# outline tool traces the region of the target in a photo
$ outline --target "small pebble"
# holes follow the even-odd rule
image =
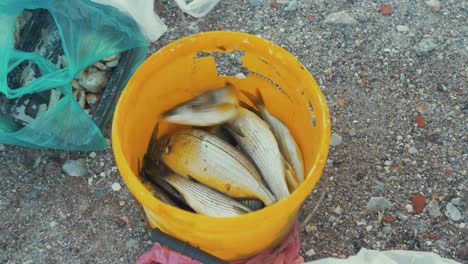
[[[128,249],[132,248],[136,248],[138,244],[138,240],[132,239],[130,239],[126,241],[125,244],[126,248]]]
[[[405,209],[408,213],[412,213],[413,211],[413,206],[409,204],[407,204],[406,206],[405,204]]]
[[[100,175],[102,177],[106,177],[106,173],[105,172],[101,172]]]
[[[94,159],[95,158],[97,154],[95,152],[91,152],[89,155],[89,157]]]
[[[461,217],[461,212],[450,202],[449,202],[446,207],[446,216],[450,218],[453,221],[457,221],[461,220],[462,216]]]
[[[388,226],[385,226],[382,230],[383,233],[387,235],[391,233],[392,231],[392,229],[390,225],[386,225]]]
[[[244,74],[240,72],[238,73],[234,76],[238,79],[245,79],[246,78],[245,74]]]
[[[309,250],[305,252],[306,256],[310,256],[308,257],[316,255],[316,253],[314,249],[313,248],[309,249]]]
[[[344,11],[339,11],[341,12],[332,13],[327,16],[324,21],[325,24],[334,25],[356,25],[358,22],[352,17],[347,13]]]
[[[334,213],[338,215],[341,215],[343,211],[342,209],[339,205],[334,209]]]
[[[93,178],[91,177],[89,178],[88,179],[88,183],[90,186],[93,182]]]
[[[431,8],[434,12],[436,12],[440,10],[441,6],[440,2],[437,0],[429,0],[425,2],[427,6]]]
[[[397,213],[398,218],[403,221],[404,221],[408,220],[408,216],[402,213]]]
[[[367,225],[369,226],[366,226],[366,231],[368,231],[368,232],[372,230],[373,227],[371,225]]]
[[[433,39],[429,38],[428,39],[424,39],[420,41],[416,48],[416,54],[419,56],[424,56],[428,54],[432,51],[437,48],[437,45]]]
[[[339,134],[335,133],[334,132],[331,136],[330,143],[331,146],[336,146],[340,144],[341,144],[342,140],[342,138]]]
[[[252,6],[259,6],[263,4],[262,0],[248,0],[248,4]]]
[[[387,4],[383,4],[383,2],[380,6],[380,13],[383,15],[388,16],[392,15],[393,11],[391,6]]]
[[[425,242],[427,246],[431,246],[433,242],[431,241],[427,241]]]
[[[404,25],[398,25],[396,28],[398,32],[407,32],[409,31],[409,27]]]
[[[53,248],[49,245],[46,245],[46,249],[50,249],[49,250]]]
[[[2,144],[0,144],[0,151],[5,151],[5,146]]]
[[[463,228],[462,229],[466,227],[466,224],[464,223],[460,223],[459,226],[459,228]]]
[[[349,131],[349,135],[352,137],[356,136],[357,134],[355,130],[354,129],[350,129]]]
[[[317,227],[314,225],[306,225],[305,230],[307,233],[313,232],[317,230]]]
[[[367,208],[368,210],[385,209],[390,209],[392,206],[391,202],[386,199],[382,197],[371,197],[367,204]]]
[[[439,203],[437,201],[433,200],[426,206],[426,209],[431,217],[434,218],[436,218],[442,216],[442,214],[440,210]]]
[[[53,228],[54,227],[58,224],[56,221],[51,221],[49,224],[49,226]]]
[[[73,176],[78,177],[84,176],[88,174],[88,172],[86,168],[84,160],[80,159],[76,160],[67,160],[62,167],[62,168],[69,176]]]
[[[298,7],[297,0],[290,0],[286,9],[288,11],[293,11],[297,10]]]
[[[125,201],[121,201],[120,200],[119,205],[123,207],[125,205]]]
[[[457,206],[461,205],[461,200],[459,197],[457,198],[450,199],[452,200],[450,201],[453,205],[457,205]]]
[[[111,190],[117,191],[121,190],[121,185],[119,183],[115,182],[116,183],[113,183],[111,187],[113,189]]]
[[[410,154],[415,154],[419,151],[414,147],[413,146],[409,148],[408,151]]]

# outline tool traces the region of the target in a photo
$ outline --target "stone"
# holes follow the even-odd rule
[[[461,220],[462,216],[460,211],[450,202],[449,202],[446,207],[446,216],[448,217],[453,221],[457,221]]]
[[[422,114],[418,114],[415,119],[416,122],[418,127],[420,128],[424,128],[426,124],[425,120]]]
[[[421,213],[424,210],[426,198],[424,195],[420,194],[414,194],[411,199],[412,203],[413,211],[417,214]]]
[[[390,225],[386,225],[388,226],[385,226],[382,230],[383,233],[387,235],[391,233],[392,231],[392,227]]]
[[[0,152],[3,151],[5,151],[5,146],[2,144],[0,144]]]
[[[340,144],[341,144],[342,140],[342,138],[339,134],[335,133],[334,132],[331,136],[330,143],[331,146],[336,146]]]
[[[248,4],[251,6],[259,6],[263,4],[263,1],[261,0],[248,0]]]
[[[453,205],[457,205],[457,206],[461,205],[461,200],[459,197],[457,198],[450,199],[452,200],[450,201]]]
[[[437,48],[437,45],[433,39],[429,38],[428,38],[420,41],[416,48],[416,54],[419,56],[424,56],[428,54],[432,51]]]
[[[123,207],[124,205],[125,207],[125,201],[121,201],[120,200],[119,205]]]
[[[349,131],[349,135],[352,137],[356,136],[357,134],[355,130],[354,129],[350,129]]]
[[[434,12],[438,12],[441,8],[441,3],[437,0],[429,0],[425,2],[427,6],[431,8]]]
[[[393,224],[395,220],[393,216],[389,215],[385,215],[383,218],[383,221],[389,224]]]
[[[114,182],[116,183],[113,183],[111,187],[113,189],[111,190],[117,191],[121,190],[121,187],[119,183],[118,182]]]
[[[382,197],[371,197],[367,204],[367,209],[370,210],[374,210],[383,209],[383,210],[392,208],[392,203],[386,199]]]
[[[391,6],[387,4],[383,4],[383,2],[380,6],[379,10],[382,15],[388,16],[392,15],[393,11]]]
[[[426,206],[427,213],[428,212],[431,217],[436,218],[442,216],[442,214],[440,210],[439,203],[437,201],[433,200]]]
[[[358,22],[346,12],[344,11],[339,11],[341,12],[332,13],[327,16],[324,21],[325,24],[332,25],[356,25]]]
[[[125,243],[125,247],[128,249],[132,248],[136,248],[138,244],[138,240],[134,239],[128,239]]]
[[[338,215],[341,215],[343,211],[341,207],[339,205],[335,208],[334,209],[334,213]]]
[[[316,255],[316,253],[314,249],[313,248],[309,249],[309,250],[305,252],[306,256],[310,257]]]
[[[413,211],[413,206],[409,204],[407,204],[406,206],[405,204],[405,209],[408,213],[412,213]]]
[[[418,104],[415,109],[416,109],[416,111],[420,113],[424,113],[428,110],[430,105],[428,105],[430,104],[426,102],[422,102]]]
[[[366,231],[368,231],[368,232],[372,230],[373,227],[371,225],[367,225],[369,226],[366,226]]]
[[[397,26],[396,28],[398,32],[407,32],[409,31],[409,27],[404,25],[397,25]]]
[[[290,0],[286,9],[288,11],[293,11],[297,10],[298,7],[297,0]]]
[[[410,154],[415,154],[419,151],[414,147],[413,146],[409,148],[408,151]]]
[[[84,160],[80,159],[76,160],[67,160],[62,167],[63,171],[64,171],[70,176],[79,177],[87,175],[88,173]]]
[[[52,228],[56,226],[58,223],[55,221],[51,221],[50,223],[49,221],[49,226]]]
[[[91,152],[89,155],[89,157],[93,159],[97,156],[96,152]]]

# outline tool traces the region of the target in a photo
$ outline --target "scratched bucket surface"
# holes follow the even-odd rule
[[[132,194],[145,209],[146,217],[153,228],[158,227],[164,232],[220,258],[230,261],[248,258],[279,243],[291,229],[303,202],[311,192],[321,176],[328,154],[330,135],[330,119],[325,99],[313,77],[295,57],[277,45],[262,38],[250,34],[235,32],[218,31],[195,34],[171,43],[149,57],[132,76],[120,97],[114,115],[112,137],[114,155],[122,178]],[[217,218],[196,214],[168,205],[155,198],[143,184],[138,172],[154,127],[159,122],[159,134],[163,135],[177,127],[160,121],[161,114],[179,104],[205,91],[222,87],[229,80],[236,88],[254,93],[257,88],[262,92],[267,109],[287,125],[302,150],[307,178],[290,196],[263,209],[237,217]],[[240,59],[239,71],[243,71],[245,76],[226,76],[218,75],[215,57],[225,53],[232,54],[236,51],[245,53]],[[251,104],[243,94],[238,91],[239,98],[246,103]]]

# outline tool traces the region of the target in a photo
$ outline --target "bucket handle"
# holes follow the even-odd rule
[[[157,229],[152,229],[149,233],[150,238],[153,242],[157,242],[169,248],[200,262],[207,264],[227,264],[229,263],[205,252],[199,249],[194,247],[187,243],[179,240],[167,234],[156,228]]]

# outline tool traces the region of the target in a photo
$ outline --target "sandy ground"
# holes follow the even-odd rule
[[[327,166],[318,189],[328,177],[325,198],[316,214],[301,235],[301,253],[308,260],[331,256],[344,257],[356,254],[361,248],[385,250],[404,249],[434,252],[442,256],[464,262],[468,262],[467,233],[468,206],[467,175],[467,67],[468,28],[466,21],[468,6],[466,2],[457,0],[433,1],[396,0],[387,2],[346,0],[334,1],[222,1],[204,18],[196,19],[182,13],[173,2],[156,0],[155,10],[169,26],[169,31],[149,49],[151,53],[174,40],[193,33],[214,30],[235,30],[259,35],[279,44],[296,56],[316,78],[326,96],[332,120],[333,137]],[[120,178],[110,149],[94,153],[74,153],[28,149],[14,146],[0,146],[0,263],[132,263],[151,246],[143,221],[130,194]],[[86,177],[69,177],[61,168],[68,159],[84,159],[88,173]],[[302,208],[301,219],[311,210],[320,193],[316,190]],[[116,191],[111,186],[118,182],[122,188]]]

